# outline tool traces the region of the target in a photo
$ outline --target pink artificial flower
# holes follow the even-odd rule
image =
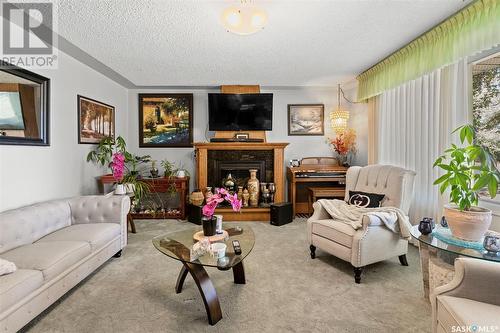
[[[222,196],[227,196],[229,194],[227,190],[223,188],[217,188],[216,192]]]
[[[203,215],[209,217],[213,216],[215,212],[215,210],[218,204],[218,202],[214,200],[210,201],[210,202],[203,206],[202,211]]]
[[[113,173],[113,177],[118,184],[122,179],[123,179],[125,167],[125,156],[121,153],[117,153],[113,154],[113,159],[111,163],[112,173]]]
[[[236,193],[233,195],[227,194],[226,196],[226,200],[230,202],[232,207],[233,211],[239,212],[241,209],[242,204],[242,200],[239,200]]]
[[[219,193],[217,193],[215,194],[211,197],[209,199],[207,202],[207,204],[209,204],[213,202],[216,202],[216,205],[224,201],[224,197],[223,199]]]

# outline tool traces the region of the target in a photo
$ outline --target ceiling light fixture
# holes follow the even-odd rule
[[[223,25],[229,33],[230,32],[241,35],[249,35],[257,32],[261,30],[266,26],[268,18],[266,12],[259,8],[253,5],[251,0],[241,0],[240,4],[235,6],[231,6],[227,8],[222,12],[221,19]]]

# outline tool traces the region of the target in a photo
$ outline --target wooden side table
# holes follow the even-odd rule
[[[344,198],[345,194],[345,188],[341,187],[308,187],[308,194],[309,192],[308,201],[308,211],[310,215],[313,212],[312,205],[318,198]]]

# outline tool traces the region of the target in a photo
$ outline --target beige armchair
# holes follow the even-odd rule
[[[408,245],[408,241],[386,228],[380,220],[366,217],[362,221],[363,227],[356,230],[349,225],[332,219],[326,210],[317,202],[313,203],[314,213],[307,221],[311,258],[315,258],[316,247],[350,263],[354,266],[355,283],[360,283],[362,270],[364,266],[398,256],[401,264],[407,266],[406,254]],[[400,208],[407,214],[409,209],[413,190],[415,172],[394,166],[384,165],[372,165],[364,167],[352,167],[348,169],[346,179],[346,191],[345,200],[349,199],[349,191],[359,191],[382,194],[386,195],[381,206],[390,206]]]
[[[453,279],[450,283],[436,288],[431,296],[433,328],[433,332],[493,332],[500,331],[500,263],[491,262],[469,258],[456,258],[455,263],[455,274]]]

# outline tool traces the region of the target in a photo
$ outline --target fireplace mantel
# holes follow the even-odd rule
[[[259,143],[253,142],[201,142],[194,144],[196,157],[196,186],[204,192],[207,186],[208,174],[208,151],[213,150],[243,151],[272,150],[274,155],[273,166],[273,177],[276,188],[275,197],[275,202],[282,202],[285,200],[284,193],[285,185],[284,154],[284,150],[288,143],[279,143],[263,142]],[[226,221],[270,221],[270,208],[243,208],[240,214],[233,212],[229,209],[218,209],[217,213],[224,215]]]

